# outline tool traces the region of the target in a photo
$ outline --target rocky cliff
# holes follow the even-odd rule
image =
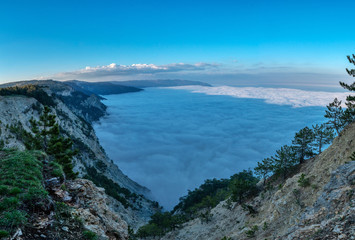
[[[355,150],[355,122],[345,128],[328,149],[316,157],[303,163],[294,174],[284,182],[273,182],[273,189],[264,190],[256,197],[245,202],[256,211],[251,213],[240,205],[236,203],[230,204],[225,200],[211,210],[212,217],[208,223],[195,219],[186,223],[179,229],[171,232],[162,238],[178,240],[189,239],[213,240],[228,239],[321,239],[355,239],[355,161],[350,161],[350,156]],[[309,186],[301,187],[298,181],[303,173],[310,182]]]
[[[30,83],[41,87],[54,101],[54,105],[50,108],[55,115],[62,134],[72,139],[74,147],[80,151],[74,158],[74,170],[79,173],[79,178],[86,178],[92,180],[95,184],[90,181],[78,179],[67,184],[69,190],[77,189],[81,196],[65,193],[72,199],[77,199],[73,204],[77,209],[78,216],[82,216],[86,227],[93,230],[100,236],[109,237],[106,233],[114,229],[120,233],[118,239],[127,237],[128,225],[137,228],[146,222],[157,209],[157,204],[149,200],[150,191],[146,188],[133,181],[128,177],[110,160],[101,146],[91,125],[92,122],[105,114],[106,107],[100,102],[100,98],[94,94],[90,96],[60,82],[50,81],[32,81]],[[8,148],[16,148],[20,150],[25,150],[26,142],[23,132],[31,132],[30,119],[38,120],[44,106],[37,98],[21,95],[12,95],[8,96],[0,96],[0,135],[1,147]],[[11,85],[23,86],[26,82],[19,82]],[[113,234],[109,239],[115,239]],[[96,187],[101,185],[103,188]]]

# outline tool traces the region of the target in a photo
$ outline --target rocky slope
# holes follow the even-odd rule
[[[355,122],[345,128],[328,149],[313,159],[307,161],[299,167],[292,177],[288,178],[285,183],[279,182],[272,183],[275,188],[262,191],[257,197],[246,202],[256,210],[257,214],[251,214],[236,203],[230,204],[226,201],[222,202],[211,211],[212,217],[210,223],[203,222],[199,219],[195,219],[184,224],[181,229],[169,233],[161,239],[172,239],[176,240],[183,239],[212,239],[219,240],[223,238],[228,239],[334,239],[355,239],[355,161],[351,161],[349,157],[355,150]],[[310,180],[310,186],[300,187],[298,182],[302,173]]]
[[[122,198],[116,198],[106,195],[102,189],[98,188],[90,181],[80,180],[80,183],[73,183],[73,186],[83,185],[85,194],[81,194],[84,200],[77,201],[87,207],[80,209],[80,203],[78,209],[79,215],[89,216],[89,211],[93,216],[88,219],[96,219],[96,223],[103,223],[102,217],[111,218],[102,213],[110,210],[115,216],[105,222],[111,222],[111,224],[104,224],[104,228],[115,229],[121,232],[126,232],[121,236],[127,236],[127,226],[129,225],[136,228],[145,223],[149,218],[157,209],[157,204],[149,200],[150,191],[146,188],[129,179],[108,157],[100,145],[98,139],[90,123],[104,114],[106,108],[100,101],[99,97],[95,95],[89,96],[72,88],[62,83],[53,81],[33,81],[31,83],[42,87],[55,102],[55,106],[51,109],[56,115],[62,133],[73,140],[75,148],[79,150],[79,154],[74,157],[74,170],[78,172],[80,177],[84,177],[93,180],[96,185],[110,188],[119,189],[121,197],[126,198],[126,202],[118,201]],[[41,103],[34,98],[20,95],[16,96],[0,96],[0,140],[4,148],[16,148],[20,150],[25,150],[25,140],[21,131],[31,132],[30,119],[38,120],[43,107]],[[93,221],[86,227],[94,229],[98,234],[104,233],[103,226],[97,225],[95,229]],[[114,219],[120,219],[121,230],[117,226]],[[88,191],[95,194],[90,201]],[[87,202],[94,204],[96,208],[88,207]],[[92,213],[89,209],[96,209],[96,213]],[[21,82],[16,85],[25,85]]]

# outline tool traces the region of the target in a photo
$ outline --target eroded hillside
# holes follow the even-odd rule
[[[346,127],[327,150],[302,164],[296,172],[284,182],[274,182],[271,188],[265,189],[255,198],[244,203],[256,210],[252,213],[237,203],[231,205],[224,201],[211,210],[211,219],[207,223],[198,218],[185,223],[180,229],[170,232],[161,239],[199,239],[203,240],[210,239],[216,240],[225,239],[325,239],[354,239],[355,229],[355,197],[354,193],[355,185],[355,161],[350,161],[350,156],[355,150],[355,122]],[[309,186],[300,187],[299,180],[303,173],[309,180]]]
[[[44,109],[44,105],[48,105],[46,101],[50,102],[50,111],[56,116],[55,120],[59,125],[60,131],[63,136],[71,139],[74,143],[74,148],[78,150],[78,154],[73,157],[74,171],[79,172],[79,178],[86,178],[92,181],[78,179],[73,181],[66,181],[65,186],[66,190],[59,191],[63,184],[59,177],[43,175],[45,182],[52,179],[54,189],[46,189],[53,193],[68,205],[73,205],[77,210],[78,215],[83,216],[85,227],[102,236],[109,236],[104,232],[116,231],[121,232],[120,236],[127,237],[128,225],[137,228],[146,222],[157,209],[157,204],[147,199],[150,193],[148,189],[136,183],[123,174],[120,170],[107,156],[100,144],[91,125],[91,121],[99,115],[104,114],[105,108],[98,97],[94,95],[90,96],[76,91],[69,86],[58,82],[46,81],[39,87],[45,92],[41,95],[49,95],[44,99],[35,95],[11,94],[4,96],[0,96],[0,134],[1,148],[7,149],[14,148],[24,152],[31,138],[28,134],[34,135],[31,121],[38,121]],[[77,190],[85,193],[81,198],[76,194]],[[78,102],[65,103],[75,97]],[[116,223],[116,219],[121,219],[119,228]],[[104,215],[108,212],[112,212],[112,217]],[[94,227],[94,218],[99,225]],[[120,239],[111,234],[113,239]],[[109,220],[104,222],[103,217]],[[102,230],[107,228],[111,231]]]

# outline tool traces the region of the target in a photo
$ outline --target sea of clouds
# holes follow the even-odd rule
[[[178,89],[158,88],[147,89],[143,92],[105,96],[109,115],[94,126],[101,143],[110,157],[129,177],[152,190],[154,196],[166,209],[170,209],[177,203],[179,198],[187,193],[188,189],[192,190],[210,178],[227,178],[241,170],[254,167],[258,161],[271,155],[284,144],[290,144],[295,132],[307,125],[323,122],[324,106],[336,96],[343,99],[344,93],[309,92],[300,90],[284,89],[218,87],[179,87]]]
[[[173,89],[180,89],[189,90],[195,93],[204,93],[210,95],[222,95],[231,96],[237,98],[242,98],[263,99],[266,103],[282,105],[290,105],[294,107],[324,106],[325,106],[335,98],[344,101],[349,94],[345,92],[333,92],[311,91],[307,91],[298,89],[284,88],[276,88],[254,87],[238,87],[222,86],[214,87],[192,86],[183,86],[179,87],[173,87]]]

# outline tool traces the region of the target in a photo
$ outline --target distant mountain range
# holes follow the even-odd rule
[[[181,80],[140,80],[120,81],[98,82],[90,82],[75,80],[71,80],[63,82],[76,90],[83,92],[89,95],[93,94],[98,95],[105,95],[126,93],[133,92],[138,92],[144,90],[141,88],[156,87],[166,87],[183,86],[192,85],[207,86],[211,86],[209,84],[197,81]]]
[[[115,84],[120,85],[135,87],[139,88],[158,87],[165,87],[184,86],[191,85],[208,86],[212,86],[208,84],[203,82],[198,81],[182,80],[177,79],[171,80],[159,79],[161,80],[140,80],[120,81],[112,81],[111,83]]]
[[[110,82],[89,82],[74,80],[70,80],[72,81],[65,81],[64,83],[70,86],[76,90],[79,91],[83,92],[89,95],[93,94],[100,95],[121,94],[121,93],[138,92],[143,90],[141,89],[136,87],[126,86],[127,85],[114,84]]]
[[[138,92],[143,90],[143,88],[154,87],[163,87],[186,86],[191,85],[208,86],[212,86],[206,83],[198,81],[182,80],[177,79],[171,80],[163,80],[141,80],[119,81],[94,82],[90,82],[75,80],[64,81],[63,83],[71,87],[75,90],[83,93],[89,96],[94,95],[102,99],[99,95],[121,94],[123,93]],[[25,80],[27,81],[22,81],[3,84],[0,85],[0,88],[15,86],[21,86],[29,84],[40,85],[50,85],[52,89],[55,88],[62,88],[62,86],[59,82],[52,80]]]

